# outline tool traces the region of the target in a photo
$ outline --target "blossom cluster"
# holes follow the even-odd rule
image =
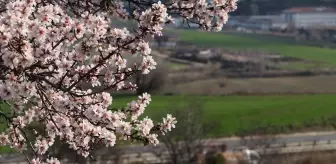
[[[190,0],[172,0],[172,5],[168,6],[168,7],[173,13],[177,13],[188,22],[197,23],[203,29],[207,30],[220,31],[223,27],[223,25],[227,22],[228,18],[228,13],[236,10],[237,6],[237,0],[214,0],[210,1],[204,0],[196,0],[198,1]]]
[[[8,127],[7,132],[0,134],[0,147],[5,145],[22,152],[31,151],[35,154],[29,162],[34,164],[45,163],[59,163],[58,159],[45,156],[48,150],[58,138],[82,156],[87,157],[93,144],[102,143],[108,146],[114,146],[118,140],[137,140],[142,141],[146,144],[158,144],[158,135],[164,134],[175,127],[176,119],[170,115],[163,119],[162,123],[154,124],[150,118],[141,116],[151,100],[150,94],[144,93],[135,100],[127,104],[125,108],[114,110],[109,109],[113,101],[111,93],[120,90],[135,90],[137,85],[125,82],[136,73],[148,74],[151,70],[155,69],[157,64],[152,58],[147,36],[161,35],[165,23],[173,21],[168,12],[177,10],[160,2],[152,3],[140,3],[136,1],[130,1],[135,10],[130,13],[126,10],[122,1],[107,2],[102,0],[92,0],[88,1],[68,0],[57,1],[49,0],[11,0],[6,6],[6,10],[0,14],[0,101],[7,104],[11,111],[7,113],[1,110],[0,114],[7,122]],[[185,1],[175,2],[173,6],[192,7],[191,11],[197,18],[204,12],[210,10],[214,12],[210,18],[215,15],[221,17],[234,9],[235,1],[231,0],[222,0],[211,4],[201,1],[192,2],[185,4]],[[112,18],[125,19],[133,19],[138,23],[133,33],[125,28],[111,28]],[[46,128],[43,132],[33,129],[35,136],[33,141],[29,140],[25,132],[32,123],[40,123]],[[129,66],[124,55],[142,55],[142,64]],[[210,9],[213,5],[218,6],[214,11]],[[198,21],[204,25],[203,18]],[[190,13],[181,12],[182,16]],[[146,9],[141,5],[146,4]],[[207,19],[205,26],[209,23]],[[200,3],[202,7],[197,7]]]

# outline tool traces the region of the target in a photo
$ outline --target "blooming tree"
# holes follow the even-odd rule
[[[163,2],[152,0],[0,0],[0,102],[9,106],[10,111],[0,110],[0,116],[6,120],[7,132],[0,134],[0,145],[6,145],[25,154],[28,150],[34,153],[33,157],[27,157],[28,162],[35,164],[44,163],[52,164],[59,163],[57,159],[45,155],[57,137],[85,158],[89,155],[92,145],[103,142],[107,146],[113,146],[117,140],[134,140],[155,145],[159,143],[157,136],[166,133],[172,129],[177,121],[169,114],[161,123],[155,124],[147,117],[143,119],[139,118],[151,100],[150,95],[145,93],[136,100],[128,103],[126,107],[118,110],[108,110],[112,103],[110,92],[121,90],[135,90],[137,85],[125,81],[139,71],[146,75],[157,66],[152,57],[148,42],[145,38],[149,36],[161,35],[163,26],[174,21],[170,15],[177,15],[188,21],[199,24],[202,29],[219,31],[227,20],[228,13],[236,9],[236,0],[172,0]],[[111,19],[132,20],[137,22],[137,27],[131,30],[115,28],[111,28]],[[30,129],[35,132],[34,140],[30,140],[25,133],[25,128],[35,122],[41,123],[45,128],[43,132]],[[142,64],[127,66],[125,56],[142,55]],[[91,86],[83,89],[83,84]]]

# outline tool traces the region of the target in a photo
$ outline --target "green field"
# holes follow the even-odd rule
[[[336,95],[299,95],[295,96],[287,95],[285,96],[202,96],[153,96],[152,101],[146,110],[144,116],[149,116],[157,121],[167,114],[171,108],[193,100],[203,102],[204,119],[209,122],[217,122],[217,127],[211,129],[210,133],[206,134],[209,137],[220,137],[236,135],[244,130],[254,130],[266,125],[270,125],[274,128],[270,130],[277,133],[292,132],[298,129],[303,130],[312,130],[310,126],[326,129],[332,127],[336,122],[336,110],[334,109],[336,106]],[[137,98],[134,96],[114,96],[113,101],[112,108],[116,108],[123,107],[126,103]],[[12,151],[6,147],[0,147],[0,153]],[[290,127],[297,128],[295,129],[290,129]],[[335,118],[332,120],[329,118]]]
[[[271,53],[275,53],[283,56],[294,57],[322,63],[326,66],[336,66],[336,49],[324,48],[317,47],[297,44],[295,44],[284,39],[275,39],[271,37],[257,37],[256,35],[248,34],[228,34],[223,32],[219,33],[208,32],[204,32],[193,30],[178,30],[174,32],[177,33],[182,41],[193,43],[199,46],[210,47],[219,47],[227,49],[238,49],[251,50],[266,51]]]
[[[218,137],[235,135],[245,130],[253,130],[264,126],[271,125],[272,127],[269,132],[274,132],[279,133],[295,131],[299,129],[302,130],[311,130],[312,126],[325,129],[331,127],[334,121],[329,119],[334,117],[336,123],[336,109],[336,95],[286,95],[284,96],[221,96],[216,97],[200,96],[154,96],[152,102],[148,107],[144,115],[160,118],[169,112],[169,107],[172,107],[177,104],[188,102],[188,100],[196,99],[203,102],[204,119],[211,122],[215,121],[219,123],[218,127],[213,129],[208,135],[209,137],[213,136]],[[114,97],[115,103],[111,107],[120,107],[127,102],[136,98],[134,97]]]

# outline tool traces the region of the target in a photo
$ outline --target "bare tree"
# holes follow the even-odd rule
[[[209,129],[215,125],[214,123],[208,123],[203,120],[204,117],[202,109],[202,102],[195,100],[190,100],[186,105],[178,107],[175,106],[171,112],[179,119],[177,127],[173,132],[165,136],[162,136],[161,140],[164,144],[168,151],[170,159],[173,164],[177,164],[196,163],[197,161],[197,155],[202,152],[204,145],[202,139],[207,133]]]

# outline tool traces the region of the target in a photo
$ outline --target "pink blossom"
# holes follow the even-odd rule
[[[149,55],[151,53],[151,49],[149,47],[148,43],[144,42],[140,42],[138,45],[138,50],[144,55]],[[162,30],[161,28],[160,30]]]
[[[137,128],[142,136],[146,136],[150,134],[150,130],[152,129],[154,125],[152,120],[147,117],[141,121],[137,126]]]
[[[177,123],[176,118],[172,117],[172,115],[168,114],[166,118],[163,118],[163,123],[161,125],[161,129],[163,133],[166,133],[167,131],[171,131],[172,128],[175,128],[175,124]]]
[[[3,133],[1,133],[0,136],[0,145],[4,146],[5,145],[9,142],[8,137],[9,136]]]
[[[48,142],[45,140],[37,140],[34,145],[38,153],[42,155],[43,154],[48,150],[49,146]]]
[[[41,160],[38,158],[35,159],[35,158],[31,160],[31,164],[42,164]]]
[[[59,160],[55,158],[52,157],[52,158],[46,160],[46,163],[49,164],[61,164]]]
[[[91,145],[102,143],[108,146],[114,146],[120,139],[146,141],[154,145],[158,144],[158,134],[166,133],[175,127],[176,119],[170,115],[163,119],[162,123],[156,124],[149,118],[139,119],[152,99],[146,92],[122,109],[110,110],[113,106],[111,93],[120,90],[136,90],[136,85],[129,82],[129,78],[139,71],[146,75],[158,65],[151,55],[151,49],[146,38],[157,35],[162,35],[164,25],[174,21],[168,13],[178,13],[184,19],[198,23],[202,29],[220,31],[223,25],[228,20],[228,13],[236,9],[237,0],[215,0],[210,3],[204,0],[192,1],[174,0],[171,6],[160,2],[150,3],[142,9],[138,8],[131,13],[124,7],[124,1],[112,1],[106,6],[102,5],[102,0],[82,0],[79,5],[72,0],[56,1],[24,0],[11,0],[6,6],[6,10],[0,13],[0,99],[7,102],[11,111],[7,119],[8,127],[5,133],[0,134],[0,144],[9,146],[18,151],[33,150],[38,153],[37,157],[30,159],[31,163],[36,164],[44,163],[51,164],[60,164],[58,160],[54,158],[45,159],[45,155],[56,139],[66,142],[70,148],[86,158],[90,154]],[[40,137],[30,140],[25,137],[25,133],[22,129],[34,122],[39,123],[45,127],[43,134],[34,128],[30,131]],[[137,23],[134,29],[112,27],[113,23],[112,18],[123,20],[131,19]],[[142,59],[140,64],[130,63],[126,55],[141,54]]]

